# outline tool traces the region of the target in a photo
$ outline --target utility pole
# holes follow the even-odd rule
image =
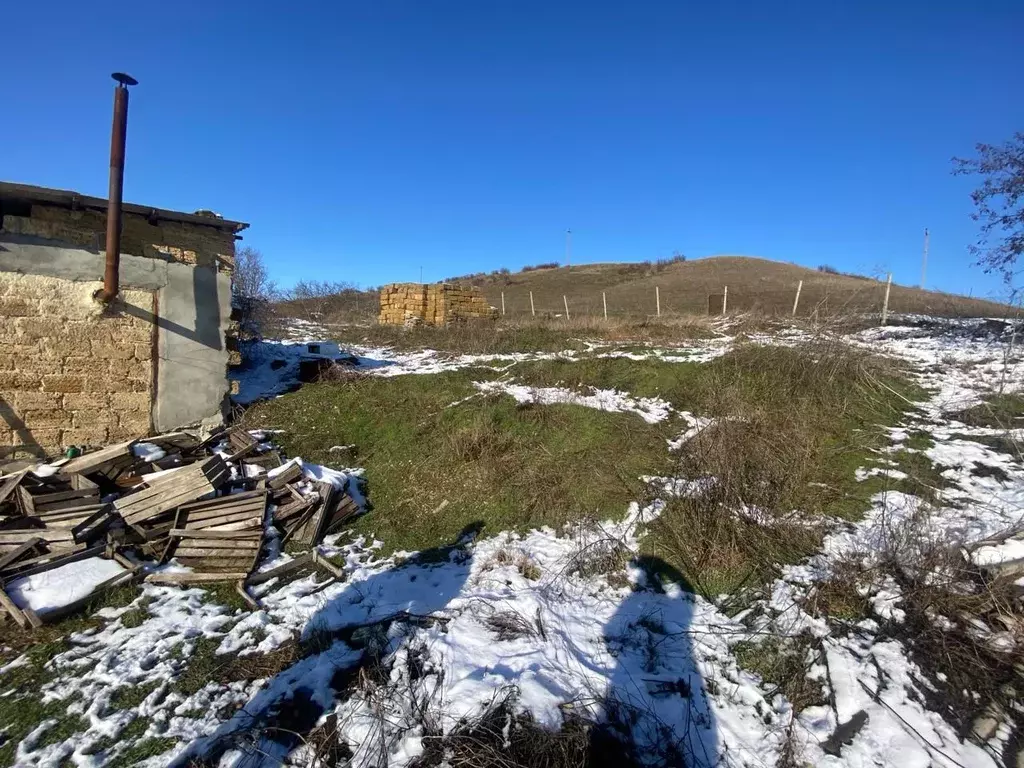
[[[567,267],[571,270],[571,229],[567,229],[566,234],[566,259]]]
[[[420,266],[420,279],[419,281],[421,285],[423,282],[423,268],[424,267]]]
[[[924,234],[924,239],[922,261],[921,283],[920,286],[923,290],[925,287],[927,262],[929,247],[929,230],[925,227]]]

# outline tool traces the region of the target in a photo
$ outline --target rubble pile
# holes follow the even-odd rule
[[[246,587],[303,567],[322,567],[338,579],[340,571],[314,552],[288,562],[279,569],[255,573],[272,540],[275,553],[287,542],[310,549],[361,511],[344,486],[307,477],[299,460],[283,462],[279,452],[260,435],[235,426],[204,439],[187,430],[114,445],[89,453],[43,465],[16,461],[0,468],[0,617],[8,616],[24,628],[52,622],[88,604],[103,590],[139,581],[180,584],[233,581],[250,606],[258,606]],[[54,584],[74,593],[71,600],[54,600]]]

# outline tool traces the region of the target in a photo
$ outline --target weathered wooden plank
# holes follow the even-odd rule
[[[248,585],[257,585],[304,568],[309,568],[314,566],[313,557],[313,553],[309,552],[301,555],[281,565],[269,570],[251,574],[246,581]]]
[[[268,485],[271,489],[278,490],[295,481],[302,477],[302,469],[296,464],[290,464],[287,468],[268,479]]]
[[[115,444],[70,460],[60,469],[64,475],[85,474],[102,471],[104,465],[123,458],[131,459],[131,448],[136,441],[131,441]]]
[[[259,498],[265,499],[266,495],[265,491],[252,490],[221,496],[214,499],[202,500],[183,505],[183,509],[187,511],[202,510],[209,507],[215,507],[228,501],[237,502]]]
[[[35,517],[47,525],[52,521],[66,519],[78,516],[89,516],[105,506],[97,500],[92,503],[69,508],[42,512],[37,512]]]
[[[73,537],[70,530],[57,529],[28,529],[20,531],[0,531],[0,544],[20,544],[37,536],[47,542],[64,541],[73,541]]]
[[[253,537],[254,533],[247,531],[212,531],[200,529],[199,530],[176,528],[172,528],[168,534],[173,537],[185,537],[193,539],[228,540],[245,540]]]
[[[0,579],[0,584],[20,578],[45,572],[61,566],[88,558],[102,555],[105,550],[105,545],[98,545],[93,547],[70,553],[56,556],[44,563],[28,568],[19,570]]]
[[[106,533],[117,520],[117,516],[110,505],[104,505],[72,527],[72,536],[74,541],[81,542],[96,538]]]
[[[0,584],[0,608],[3,608],[14,620],[20,626],[24,628],[28,628],[30,623],[28,618],[23,612],[4,591]]]
[[[10,551],[0,556],[0,573],[6,569],[17,560],[21,559],[27,554],[35,550],[44,544],[44,540],[37,537],[28,540]]]
[[[335,533],[343,527],[347,523],[361,512],[361,508],[355,500],[347,494],[343,494],[341,500],[335,507],[329,519],[324,527],[323,535]]]
[[[218,517],[225,514],[243,511],[260,514],[264,511],[266,504],[265,497],[244,499],[237,501],[226,501],[220,504],[197,507],[190,505],[183,505],[181,509],[183,514],[191,521],[198,521]],[[231,497],[220,497],[226,499]]]
[[[263,515],[262,510],[256,512],[244,510],[194,522],[183,516],[181,522],[187,529],[198,530],[228,525],[246,524],[246,527],[262,527],[263,521]]]
[[[99,490],[96,485],[90,483],[91,487],[81,488],[74,488],[46,493],[33,494],[33,500],[37,508],[40,506],[62,501],[91,497],[95,498],[99,498]]]
[[[244,579],[247,575],[246,571],[236,571],[234,572],[206,573],[185,572],[151,573],[144,580],[150,583],[171,585],[205,583]]]
[[[214,539],[182,537],[177,540],[179,549],[182,547],[202,549],[216,549],[221,548],[247,550],[258,548],[262,542],[262,532],[252,530],[249,537],[234,539]]]
[[[210,477],[204,472],[197,472],[194,468],[201,465],[192,465],[174,470],[169,474],[146,482],[146,486],[119,499],[114,503],[120,509],[127,509],[150,504],[155,500],[171,492],[181,492],[199,487],[211,485]],[[210,474],[216,478],[219,474],[214,472]]]
[[[186,558],[212,559],[218,562],[226,558],[235,559],[246,559],[250,562],[254,552],[260,548],[257,541],[256,546],[248,547],[214,549],[182,546],[188,542],[182,542],[173,552],[173,556],[179,559]]]
[[[73,547],[64,549],[56,549],[52,546],[49,547],[49,551],[35,556],[23,559],[11,564],[2,575],[0,573],[0,583],[5,579],[10,580],[21,574],[22,571],[41,565],[60,557],[64,557],[81,552],[85,549],[85,545],[78,545]]]
[[[221,557],[212,559],[191,557],[179,558],[178,562],[187,567],[193,568],[200,572],[218,573],[223,572],[241,572],[247,574],[252,570],[252,558]]]
[[[260,610],[261,607],[257,599],[248,593],[245,582],[244,580],[239,580],[235,586],[237,592],[249,606],[251,610],[256,611]]]
[[[317,482],[316,487],[321,500],[311,515],[296,526],[292,535],[296,542],[311,546],[319,542],[322,537],[325,520],[331,512],[337,496],[333,484],[326,482]]]
[[[30,468],[26,468],[0,478],[0,504],[11,498],[17,488],[28,473]]]

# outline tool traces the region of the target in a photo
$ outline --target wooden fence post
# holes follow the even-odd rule
[[[501,312],[503,317],[506,313],[505,306],[505,300],[504,293],[502,290],[501,295]]]
[[[881,325],[886,325],[887,321],[890,292],[892,281],[892,276],[889,272],[887,279],[886,289],[883,304],[881,321]]]
[[[796,316],[801,291],[802,287],[802,280],[799,280],[798,286],[793,306],[792,315]]]
[[[656,296],[656,314],[659,318],[661,316],[660,301],[660,290],[659,286],[655,286]]]
[[[532,289],[529,293],[530,298],[531,314],[532,317],[535,317],[534,299],[533,296]]]
[[[723,302],[722,313],[724,316],[727,312],[728,288],[726,285],[723,292]]]
[[[565,295],[563,295],[563,301],[565,309],[566,319],[568,321],[570,320],[569,307],[568,309],[567,299]]]
[[[604,318],[606,322],[608,319],[608,314],[606,297],[606,293],[602,290],[602,300],[603,302]]]

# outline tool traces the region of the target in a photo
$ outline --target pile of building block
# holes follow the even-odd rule
[[[247,590],[267,550],[267,536],[313,550],[327,534],[335,533],[362,510],[345,489],[306,477],[298,461],[283,462],[277,450],[240,426],[204,438],[186,431],[116,444],[85,455],[48,464],[0,467],[0,626],[6,615],[25,628],[52,622],[91,603],[103,591],[142,580],[168,585],[232,581],[251,607],[259,605]],[[57,580],[82,569],[108,576],[76,599],[44,612],[23,599],[41,575]],[[302,562],[340,577],[340,570],[315,552]],[[290,564],[287,572],[300,570]]]
[[[397,283],[383,286],[380,291],[380,306],[379,323],[391,325],[416,325],[420,324],[442,326],[454,322],[470,320],[491,319],[497,317],[497,311],[489,305],[477,287],[448,283],[425,284],[413,283]]]

